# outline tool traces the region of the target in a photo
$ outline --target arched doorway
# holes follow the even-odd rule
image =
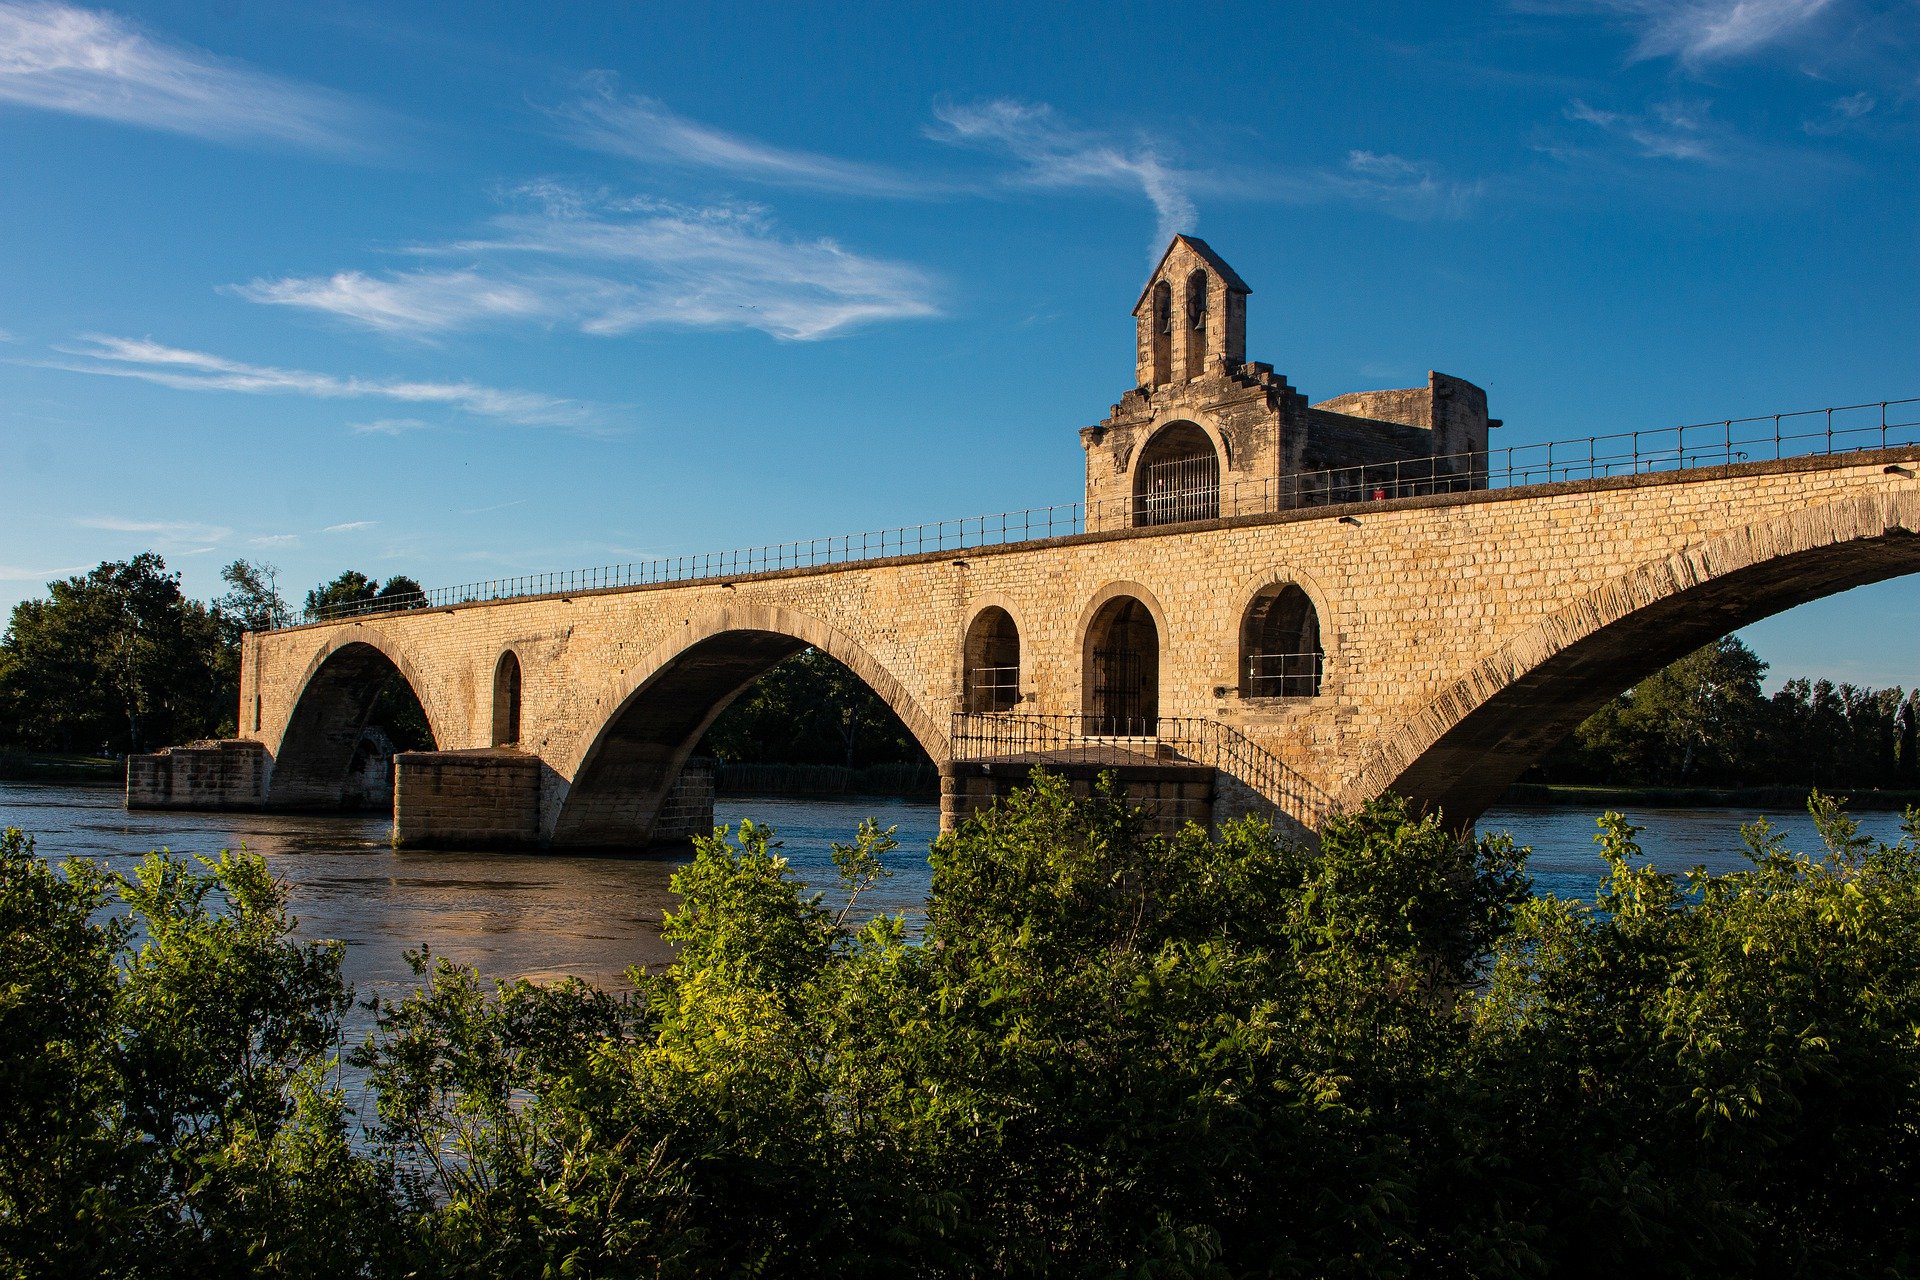
[[[1083,681],[1086,733],[1103,736],[1151,736],[1157,731],[1160,640],[1157,624],[1149,608],[1136,597],[1121,595],[1106,602],[1092,620],[1087,633]]]
[[[1311,599],[1300,586],[1288,583],[1269,586],[1254,597],[1243,618],[1240,645],[1240,691],[1243,698],[1313,697],[1319,695],[1324,671],[1324,654],[1317,611]]]
[[[1220,460],[1212,440],[1202,428],[1191,422],[1176,422],[1161,429],[1147,444],[1136,468],[1134,490],[1134,526],[1153,526],[1216,518],[1220,512]]]
[[[1004,608],[989,606],[976,615],[968,629],[964,645],[963,700],[966,711],[976,713],[1011,711],[1020,700],[1020,644],[1018,630],[1013,618]]]
[[[519,744],[521,733],[522,670],[517,656],[511,649],[502,654],[496,666],[493,688],[493,719],[492,742],[494,746],[510,746]]]

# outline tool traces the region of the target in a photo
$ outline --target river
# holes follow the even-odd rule
[[[393,851],[387,843],[389,824],[383,817],[124,810],[115,790],[0,782],[0,826],[17,826],[34,835],[44,858],[85,855],[124,870],[153,848],[207,854],[243,844],[264,857],[288,885],[301,936],[346,941],[346,975],[361,994],[394,994],[412,983],[403,952],[421,944],[496,977],[578,975],[598,985],[622,988],[627,967],[665,963],[671,954],[659,935],[662,912],[673,902],[669,882],[679,858]],[[721,797],[715,819],[729,824],[747,818],[775,827],[796,873],[813,885],[832,887],[831,843],[851,839],[861,817],[898,827],[893,876],[861,900],[878,912],[919,912],[931,883],[925,850],[938,828],[934,803],[881,798]],[[1602,868],[1593,843],[1594,813],[1570,808],[1504,808],[1486,814],[1481,831],[1506,831],[1533,850],[1530,866],[1540,891],[1582,897],[1590,895]],[[1650,859],[1664,869],[1683,870],[1699,863],[1719,872],[1743,867],[1739,827],[1757,814],[1727,809],[1629,809]],[[1788,833],[1797,849],[1812,851],[1818,842],[1805,812],[1765,814]],[[1900,835],[1898,813],[1862,812],[1862,830],[1891,841]]]

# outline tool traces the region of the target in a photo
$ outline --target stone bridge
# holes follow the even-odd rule
[[[394,828],[400,842],[628,848],[646,842],[690,752],[727,702],[781,659],[811,645],[846,664],[893,708],[944,773],[948,820],[979,799],[995,753],[971,748],[1003,724],[1012,755],[1033,760],[1074,741],[1218,772],[1213,817],[1268,804],[1306,826],[1391,787],[1466,825],[1571,728],[1617,692],[1717,636],[1821,596],[1920,569],[1920,449],[1906,448],[1252,514],[802,570],[409,610],[247,636],[242,660],[241,741],[211,750],[226,766],[153,757],[137,785],[145,802],[336,808],[376,691],[397,670],[420,700],[439,750],[401,757]],[[1209,760],[1175,742],[1168,725],[1213,724],[1245,749]],[[1024,731],[1033,724],[1056,727],[1044,743]]]
[[[1136,382],[1102,421],[1081,431],[1087,491],[1070,536],[815,567],[463,603],[459,589],[394,603],[420,607],[250,635],[244,642],[238,738],[130,761],[129,804],[339,808],[364,778],[365,728],[379,690],[398,673],[418,696],[438,750],[400,755],[393,774],[396,842],[631,847],[686,828],[687,757],[728,702],[776,663],[810,645],[846,664],[891,706],[943,773],[943,821],[989,800],[1042,762],[1079,777],[1114,766],[1132,794],[1172,817],[1262,812],[1308,828],[1391,787],[1468,825],[1529,765],[1609,697],[1696,647],[1762,617],[1836,591],[1920,569],[1920,429],[1910,401],[1840,411],[1543,446],[1543,470],[1526,450],[1492,448],[1486,392],[1466,380],[1432,372],[1425,387],[1346,394],[1315,404],[1244,350],[1248,286],[1202,240],[1175,236],[1134,308]],[[1591,479],[1567,481],[1569,456]]]

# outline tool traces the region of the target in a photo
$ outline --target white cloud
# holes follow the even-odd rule
[[[139,520],[108,516],[76,519],[74,523],[82,527],[107,531],[151,535],[168,541],[200,543],[220,542],[231,536],[233,531],[225,527],[195,522]]]
[[[1824,115],[1804,120],[1801,126],[1806,133],[1817,136],[1828,136],[1840,133],[1859,124],[1876,109],[1878,103],[1874,94],[1863,91],[1829,101]]]
[[[41,364],[73,372],[135,379],[181,390],[211,390],[255,394],[288,394],[329,399],[383,399],[408,403],[445,405],[471,414],[524,425],[592,428],[600,424],[601,410],[587,403],[521,391],[497,389],[471,383],[362,378],[247,364],[206,353],[168,347],[149,340],[87,335],[84,347],[60,349],[79,361],[46,361]]]
[[[620,94],[616,76],[602,71],[588,78],[583,96],[555,111],[574,141],[586,147],[640,161],[720,171],[766,183],[866,196],[923,196],[940,189],[940,182],[878,166],[807,151],[782,148],[680,116],[652,97]]]
[[[86,572],[91,566],[84,565],[45,569],[31,569],[18,566],[0,564],[0,581],[47,581],[59,579]]]
[[[298,546],[301,540],[297,534],[286,534],[264,535],[247,539],[247,546],[262,548],[280,546]]]
[[[520,190],[523,208],[496,218],[482,238],[413,248],[419,257],[458,257],[468,264],[456,270],[420,269],[372,277],[356,272],[252,282],[236,290],[251,301],[313,309],[380,330],[426,334],[505,320],[566,324],[591,334],[614,335],[655,327],[759,329],[781,339],[822,339],[868,323],[938,315],[933,279],[915,266],[859,254],[831,240],[786,236],[763,210],[748,206],[688,207],[641,199],[620,200],[544,182]]]
[[[1630,5],[1642,13],[1648,24],[1634,52],[1640,58],[1674,56],[1692,64],[1739,57],[1785,38],[1831,5],[1832,0],[1682,0],[1660,4],[1657,0],[1638,0]]]
[[[324,527],[321,532],[331,534],[355,531],[374,527],[380,522],[368,520],[362,520],[335,524]]]
[[[1643,157],[1708,162],[1717,161],[1723,157],[1725,134],[1710,118],[1706,103],[1666,102],[1652,104],[1644,114],[1633,114],[1600,110],[1576,99],[1564,111],[1569,120],[1593,126],[1628,143]]]
[[[538,318],[547,310],[546,300],[535,290],[511,282],[489,279],[472,270],[444,272],[407,272],[386,278],[372,277],[358,271],[339,272],[329,277],[258,280],[231,289],[241,297],[258,303],[299,305],[330,312],[377,330],[400,332],[449,329],[489,319]]]
[[[372,134],[371,113],[339,94],[276,77],[202,51],[146,35],[112,13],[37,0],[0,0],[0,101],[226,142],[265,141],[331,151],[358,151]]]
[[[368,421],[348,424],[348,429],[355,434],[381,435],[396,436],[415,431],[433,429],[433,424],[417,418],[384,418]]]
[[[1000,99],[970,104],[940,104],[934,109],[938,124],[928,130],[929,136],[941,142],[1002,150],[1022,165],[1017,182],[1041,188],[1097,188],[1137,190],[1152,204],[1157,217],[1156,240],[1163,242],[1178,232],[1194,229],[1198,213],[1188,191],[1190,176],[1161,158],[1157,148],[1143,139],[1124,144],[1065,124],[1049,106]]]

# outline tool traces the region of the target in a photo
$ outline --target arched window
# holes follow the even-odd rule
[[[1206,366],[1208,318],[1207,314],[1208,278],[1204,271],[1196,270],[1188,278],[1186,290],[1185,308],[1188,331],[1186,350],[1186,378],[1190,380],[1204,374]]]
[[[1200,427],[1190,422],[1169,424],[1153,437],[1142,452],[1135,475],[1135,526],[1149,526],[1216,518],[1220,508],[1220,461],[1211,438]]]
[[[1295,584],[1276,584],[1263,590],[1248,606],[1241,632],[1241,695],[1248,698],[1313,697],[1320,693],[1324,664],[1324,655],[1317,612],[1308,594]]]
[[[969,627],[964,646],[964,702],[966,711],[977,713],[1010,711],[1020,700],[1019,684],[1020,646],[1017,627],[1009,613],[1000,607],[988,607],[980,612]]]
[[[1153,287],[1150,332],[1152,351],[1152,385],[1165,386],[1172,379],[1171,344],[1173,325],[1170,283],[1162,278]]]
[[[519,742],[521,729],[521,697],[522,675],[519,661],[515,653],[510,650],[501,655],[496,667],[493,698],[493,746],[515,745]]]
[[[1152,613],[1139,599],[1121,595],[1105,603],[1096,615],[1087,633],[1083,682],[1087,733],[1102,736],[1152,736],[1157,730],[1160,637]]]

